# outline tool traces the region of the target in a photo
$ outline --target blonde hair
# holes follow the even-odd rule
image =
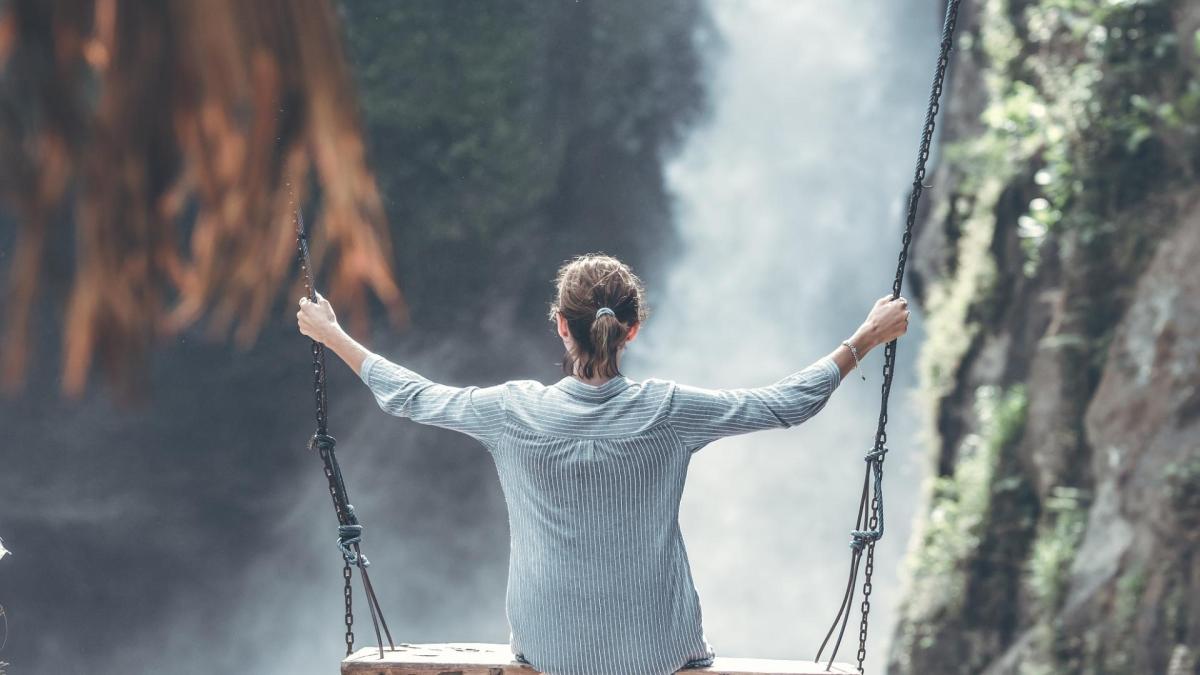
[[[550,304],[549,319],[555,322],[559,313],[563,316],[579,353],[565,352],[561,365],[565,374],[574,374],[577,366],[584,379],[621,375],[617,366],[618,351],[624,344],[631,328],[645,320],[648,315],[642,281],[628,266],[612,256],[602,253],[588,253],[571,258],[560,267],[557,274],[555,300]],[[609,307],[614,313],[595,316],[601,307]]]

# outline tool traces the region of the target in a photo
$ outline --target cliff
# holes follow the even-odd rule
[[[964,3],[940,140],[943,151],[913,245],[910,292],[927,314],[928,339],[919,356],[921,385],[928,416],[929,476],[906,563],[903,607],[887,662],[892,673],[1200,673],[1200,270],[1200,78],[1200,4],[1170,1],[977,0]]]

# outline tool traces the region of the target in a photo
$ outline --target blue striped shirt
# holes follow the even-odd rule
[[[514,658],[552,675],[594,675],[601,672],[628,675],[663,675],[685,667],[709,665],[716,654],[703,633],[701,610],[678,520],[679,506],[690,459],[697,450],[722,437],[801,424],[821,410],[842,379],[839,368],[828,356],[770,385],[751,388],[707,389],[654,378],[639,382],[620,375],[596,386],[567,375],[549,387],[533,380],[514,380],[488,387],[443,385],[371,352],[358,373],[386,413],[461,432],[478,439],[493,457],[509,512],[510,548],[506,609]]]

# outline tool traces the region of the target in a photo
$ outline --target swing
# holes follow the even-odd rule
[[[509,645],[481,643],[452,643],[448,644],[400,644],[397,650],[389,652],[384,659],[378,659],[374,648],[363,649],[344,660],[342,666],[342,674],[403,675],[441,674],[466,675],[535,675],[538,671],[514,660]],[[840,663],[834,664],[827,670],[818,663],[806,661],[723,657],[717,656],[710,667],[681,669],[680,674],[699,673],[730,675],[816,675],[857,673],[850,664]]]
[[[312,347],[317,429],[309,444],[322,461],[339,526],[337,545],[344,559],[343,569],[347,657],[341,663],[342,674],[409,675],[452,672],[458,675],[536,674],[533,668],[515,660],[509,645],[484,643],[396,644],[392,639],[368,575],[369,562],[361,550],[362,527],[350,502],[334,450],[335,439],[328,434],[324,345],[314,340]],[[864,673],[875,543],[883,536],[882,467],[886,449],[887,406],[894,370],[897,339],[885,345],[880,412],[873,449],[865,455],[866,467],[855,527],[851,532],[849,577],[840,607],[813,661],[718,657],[710,667],[685,669],[679,673],[720,673],[728,675],[818,675],[824,673]],[[910,241],[923,184],[958,11],[961,0],[948,0],[935,74],[925,120],[893,287],[892,299],[900,295]],[[378,645],[354,651],[352,569],[358,568]],[[865,550],[863,594],[858,639],[857,665],[834,662],[847,626]],[[296,211],[299,256],[307,297],[316,302],[302,213]],[[837,635],[825,665],[818,663],[836,629]]]

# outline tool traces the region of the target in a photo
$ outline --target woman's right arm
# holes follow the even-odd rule
[[[770,385],[744,388],[711,389],[676,383],[673,388],[668,408],[668,422],[674,428],[684,447],[693,453],[718,438],[774,428],[788,428],[806,421],[822,409],[841,380],[840,369],[833,359],[827,356]]]
[[[808,420],[821,410],[841,381],[856,365],[851,349],[840,344],[835,350],[805,368],[769,385],[759,387],[730,389],[709,389],[679,384],[675,385],[668,411],[669,421],[690,453],[719,438],[773,428],[788,428]],[[897,338],[907,330],[907,301],[902,298],[894,300],[886,296],[876,302],[867,318],[848,340],[854,346],[860,360],[874,347]]]

